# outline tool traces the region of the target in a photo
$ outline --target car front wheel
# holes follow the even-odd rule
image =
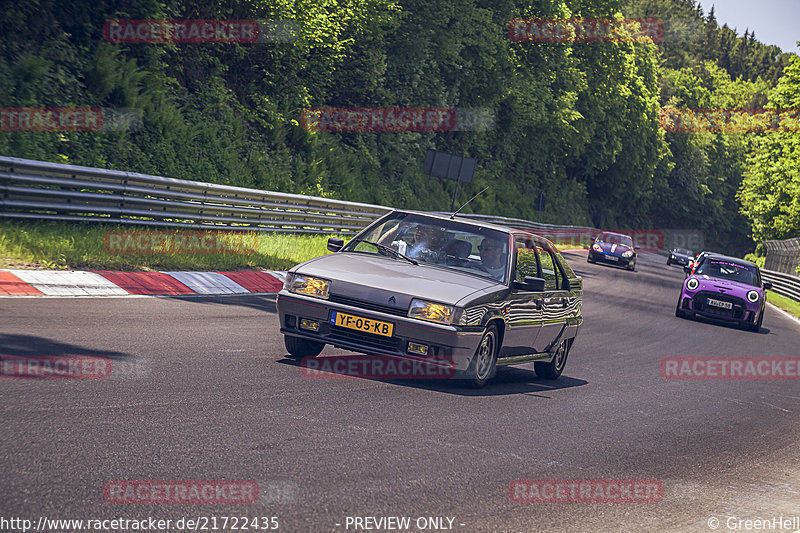
[[[292,336],[286,335],[284,337],[284,342],[286,349],[293,358],[314,357],[320,354],[326,344]]]
[[[560,377],[565,367],[569,351],[571,344],[570,340],[562,340],[555,352],[553,359],[549,362],[535,362],[534,367],[537,375],[542,378],[547,379],[556,379]]]
[[[753,332],[759,332],[762,324],[763,322],[763,317],[765,309],[766,308],[762,308],[761,313],[760,311],[759,317],[756,323],[752,325],[749,325],[748,329]]]
[[[494,374],[496,370],[497,355],[499,350],[499,337],[497,328],[494,324],[490,324],[487,328],[476,351],[475,356],[470,366],[470,385],[475,388],[479,388],[484,386]]]

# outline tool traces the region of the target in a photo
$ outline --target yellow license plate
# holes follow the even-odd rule
[[[393,332],[393,324],[375,320],[355,316],[335,311],[333,311],[329,322],[334,325],[379,335],[384,336],[391,337]]]

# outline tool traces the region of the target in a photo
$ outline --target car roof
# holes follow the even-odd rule
[[[456,215],[452,220],[450,214],[435,213],[402,209],[395,209],[390,213],[405,213],[438,219],[444,221],[448,221],[453,220],[462,223],[493,229],[507,233],[511,233],[521,231],[532,233],[532,231],[519,229],[482,221],[483,220],[464,217]]]
[[[723,260],[727,262],[744,266],[752,266],[758,268],[756,264],[752,262],[743,259],[732,257],[717,253],[710,252],[706,254],[706,257],[710,259]]]
[[[632,238],[630,235],[619,233],[607,231],[603,231],[597,236],[607,235],[611,235]]]

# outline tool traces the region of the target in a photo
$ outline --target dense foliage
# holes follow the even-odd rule
[[[473,157],[479,161],[473,185],[460,189],[461,202],[487,184],[491,187],[466,210],[554,222],[613,227],[659,227],[703,229],[709,246],[739,253],[752,248],[751,232],[757,239],[798,231],[797,134],[715,134],[665,133],[658,125],[660,107],[756,107],[797,103],[797,69],[785,71],[791,56],[759,42],[748,32],[742,37],[704,13],[694,0],[324,0],[233,0],[214,4],[175,0],[31,0],[6,6],[0,14],[0,26],[14,30],[0,33],[0,99],[4,107],[104,106],[142,110],[143,123],[133,131],[0,133],[0,154],[136,171],[174,177],[422,209],[448,210],[455,183],[426,177],[421,168],[427,147]],[[304,107],[433,106],[488,109],[494,116],[493,127],[480,131],[374,133],[307,132],[298,122]],[[102,40],[104,21],[118,19],[249,19],[290,21],[298,31],[295,41],[246,44],[112,44]],[[682,40],[666,39],[660,44],[625,42],[555,44],[514,42],[508,38],[507,23],[514,18],[654,16],[689,21],[697,31]],[[762,206],[773,164],[785,170],[785,194]],[[545,213],[534,211],[534,199],[544,190],[548,201]],[[769,222],[782,209],[790,210],[781,222]],[[741,194],[736,196],[748,165],[752,166]]]

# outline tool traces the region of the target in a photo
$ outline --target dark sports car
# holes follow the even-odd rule
[[[771,282],[762,282],[758,266],[750,262],[717,254],[707,254],[696,266],[693,274],[689,266],[684,267],[689,276],[684,280],[680,297],[674,314],[681,318],[694,318],[695,314],[711,318],[735,322],[745,328],[757,332],[762,325],[765,307],[765,289],[771,289]]]
[[[675,247],[670,253],[667,259],[667,265],[677,264],[685,266],[689,264],[693,259],[693,252],[690,250]]]
[[[458,378],[466,378],[475,386],[482,386],[495,374],[496,366],[533,361],[538,376],[553,379],[561,376],[570,348],[582,323],[582,281],[548,240],[525,231],[450,217],[407,211],[394,211],[377,220],[345,245],[341,239],[329,239],[328,248],[335,253],[309,260],[290,269],[277,299],[277,309],[287,351],[294,357],[317,356],[326,344],[358,352],[446,366]]]
[[[637,258],[637,250],[634,246],[632,236],[609,232],[605,232],[592,239],[592,244],[589,251],[587,259],[589,263],[599,262],[604,262],[626,267],[630,271],[634,271]]]

